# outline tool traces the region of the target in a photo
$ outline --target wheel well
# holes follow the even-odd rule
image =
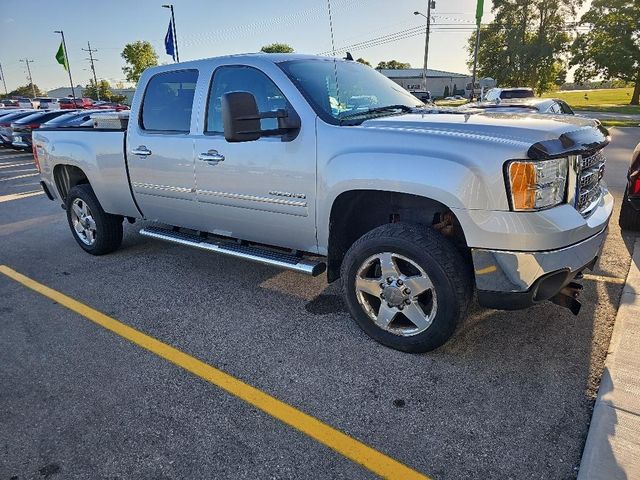
[[[426,225],[434,228],[453,241],[462,251],[464,255],[468,255],[468,249],[463,231],[456,217],[444,204],[429,198],[403,193],[369,190],[358,190],[341,193],[335,200],[331,210],[329,228],[327,278],[330,283],[339,278],[341,264],[345,254],[354,242],[364,234],[381,225],[400,222]]]
[[[81,184],[88,184],[89,182],[85,173],[78,167],[70,165],[56,165],[53,170],[54,180],[59,193],[63,202],[65,201],[69,191],[75,186]]]

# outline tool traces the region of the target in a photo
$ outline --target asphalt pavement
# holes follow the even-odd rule
[[[633,238],[621,235],[616,223],[622,186],[632,147],[640,140],[640,129],[614,129],[606,175],[617,201],[601,261],[584,283],[583,308],[578,318],[549,302],[521,312],[501,312],[475,307],[446,346],[425,355],[410,355],[388,349],[367,338],[349,317],[339,297],[339,285],[327,285],[323,277],[313,278],[142,238],[137,232],[146,223],[126,224],[123,247],[113,254],[96,258],[84,253],[71,237],[62,208],[39,193],[38,177],[29,155],[0,150],[0,263],[32,279],[225,372],[432,478],[574,478],[577,473],[630,255]],[[0,478],[165,478],[287,479],[292,478],[376,478],[369,470],[234,396],[1,274],[0,279]]]

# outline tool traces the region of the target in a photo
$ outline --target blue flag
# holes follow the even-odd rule
[[[173,28],[172,21],[170,20],[167,32],[165,36],[165,48],[167,54],[172,56],[174,62],[176,61],[175,52],[175,48],[173,32]]]

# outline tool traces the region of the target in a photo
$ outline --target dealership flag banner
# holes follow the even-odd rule
[[[476,22],[479,29],[481,22],[481,21],[483,14],[483,8],[484,0],[478,0],[477,2],[476,17]]]
[[[171,20],[170,20],[167,32],[165,36],[165,48],[167,54],[172,56],[174,62],[176,61],[175,52],[174,40],[173,29],[173,25]]]
[[[66,70],[68,70],[68,66],[67,64],[66,57],[62,41],[55,56],[55,57],[58,63],[62,65],[65,69]]]

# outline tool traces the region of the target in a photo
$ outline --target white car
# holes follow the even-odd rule
[[[20,99],[17,99],[18,103],[18,107],[21,108],[29,109],[38,108],[38,106],[34,104],[33,100],[26,98],[19,98]]]
[[[37,102],[39,106],[33,108],[50,109],[55,110],[60,109],[59,100],[58,98],[39,97],[33,99],[33,102]]]
[[[525,98],[531,98],[535,97],[534,91],[530,88],[526,87],[514,87],[512,88],[492,88],[487,91],[484,97],[484,101],[496,101],[508,99]]]

